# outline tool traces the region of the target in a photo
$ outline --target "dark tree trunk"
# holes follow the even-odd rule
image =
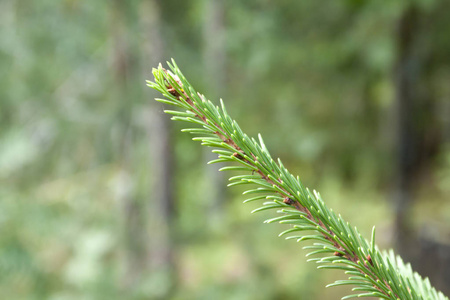
[[[415,8],[411,7],[404,12],[399,22],[397,35],[398,59],[395,73],[396,95],[396,112],[397,128],[396,139],[397,163],[396,167],[397,171],[397,176],[394,201],[395,205],[395,235],[396,247],[401,254],[406,258],[410,256],[409,250],[411,246],[412,233],[408,222],[413,194],[412,188],[417,160],[417,137],[414,126],[415,119],[414,104],[416,100],[415,86],[418,81],[418,59],[414,52],[415,49],[414,44],[417,31],[417,13]]]
[[[428,34],[423,27],[425,16],[416,6],[412,5],[405,10],[398,23],[397,40],[397,63],[395,72],[396,100],[396,148],[397,152],[396,166],[397,174],[394,191],[395,217],[395,247],[404,260],[411,262],[413,268],[424,276],[428,276],[437,289],[448,292],[450,276],[448,270],[450,266],[450,246],[441,243],[426,234],[419,235],[412,225],[412,208],[416,191],[430,181],[429,171],[433,158],[437,155],[440,142],[440,137],[435,108],[436,102],[429,87],[429,58],[430,54]],[[427,230],[420,229],[423,233]]]

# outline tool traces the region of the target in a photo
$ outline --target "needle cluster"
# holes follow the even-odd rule
[[[341,269],[348,275],[348,279],[335,281],[327,286],[350,285],[355,293],[341,298],[346,299],[357,297],[374,297],[399,300],[412,299],[435,299],[443,300],[448,298],[433,288],[427,279],[423,279],[391,251],[387,252],[379,250],[375,243],[375,228],[373,228],[370,241],[362,237],[358,230],[342,219],[340,215],[329,209],[319,194],[304,187],[299,178],[292,175],[283,165],[280,159],[273,160],[261,136],[257,140],[246,135],[228,113],[221,99],[219,108],[192,87],[172,59],[172,63],[168,63],[170,70],[166,70],[160,65],[157,69],[153,69],[154,82],[148,81],[148,85],[165,96],[157,101],[181,108],[182,110],[165,110],[166,113],[173,115],[172,119],[194,124],[195,128],[188,128],[181,130],[195,135],[194,140],[200,141],[202,145],[212,147],[218,158],[208,163],[223,162],[227,165],[219,170],[224,171],[236,171],[240,174],[231,177],[229,186],[244,185],[250,186],[244,193],[248,198],[243,202],[261,201],[263,205],[252,212],[272,210],[278,215],[264,222],[290,224],[290,228],[279,234],[287,239],[294,239],[299,242],[309,240],[313,242],[302,247],[310,252],[307,255],[309,261],[317,263],[319,269]]]

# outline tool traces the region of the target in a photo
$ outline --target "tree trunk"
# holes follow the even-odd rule
[[[440,142],[440,136],[435,107],[436,102],[429,87],[428,72],[430,67],[428,63],[430,54],[428,34],[421,26],[424,19],[423,13],[413,5],[404,11],[399,21],[397,37],[397,47],[398,51],[396,71],[396,118],[397,122],[396,143],[397,156],[396,163],[397,175],[394,192],[395,216],[395,241],[398,252],[404,260],[411,262],[413,268],[424,276],[429,277],[433,285],[445,292],[449,290],[450,247],[435,240],[431,236],[418,235],[416,230],[412,228],[411,217],[415,191],[429,181],[429,170],[432,160],[437,155]],[[421,232],[427,232],[426,227],[422,226]]]
[[[226,71],[225,27],[224,20],[224,0],[206,0],[205,7],[203,33],[204,48],[203,52],[204,68],[207,80],[208,92],[208,98],[215,99],[221,97],[225,97]],[[217,170],[224,165],[218,164],[206,165],[205,171],[208,188],[208,193],[204,196],[210,199],[211,206],[207,215],[211,217],[210,224],[218,224],[223,212],[223,204],[226,193],[223,174]],[[204,159],[207,161],[217,158],[217,154],[211,153],[210,149],[204,149]]]
[[[173,163],[173,154],[169,118],[163,113],[161,105],[154,101],[149,101],[146,116],[148,122],[146,127],[150,145],[152,182],[151,183],[151,195],[149,209],[146,213],[150,216],[147,226],[148,230],[146,240],[152,241],[147,245],[148,266],[152,273],[158,272],[164,275],[168,282],[164,297],[167,298],[176,281],[176,272],[174,247],[173,228],[175,222],[174,188],[172,175]],[[151,69],[161,62],[168,59],[164,54],[164,41],[162,31],[161,4],[159,0],[142,1],[140,14],[144,35],[145,49],[143,55],[144,68],[143,73],[146,78],[151,78]],[[152,92],[151,98],[157,95]],[[146,94],[150,91],[146,89]]]
[[[417,158],[417,137],[414,127],[414,102],[416,101],[415,86],[417,82],[418,70],[418,60],[414,52],[414,39],[416,35],[417,28],[417,13],[415,7],[410,7],[403,14],[400,19],[398,27],[397,40],[398,56],[395,74],[396,96],[396,114],[397,126],[396,139],[397,175],[396,184],[394,189],[395,217],[395,235],[396,247],[404,258],[412,258],[408,250],[411,249],[412,235],[408,221],[413,194],[412,188]]]
[[[131,180],[132,168],[130,155],[131,139],[130,123],[131,117],[132,105],[128,102],[120,106],[120,127],[122,140],[120,146],[120,175],[116,184],[121,185],[119,197],[120,209],[122,214],[123,224],[122,231],[124,248],[124,275],[121,281],[121,285],[126,289],[132,287],[140,277],[141,270],[137,261],[140,255],[141,249],[141,239],[142,218],[138,201],[134,197],[133,185]],[[116,83],[117,95],[122,99],[126,98],[128,81],[130,55],[126,35],[127,26],[126,3],[116,0],[111,7],[112,11],[111,16],[111,34],[113,42],[112,64]]]

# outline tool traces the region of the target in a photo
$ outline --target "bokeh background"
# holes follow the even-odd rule
[[[327,284],[344,276],[339,272],[317,271],[313,263],[307,263],[301,245],[276,237],[284,226],[261,224],[272,213],[248,214],[257,204],[242,204],[242,188],[225,189],[227,176],[205,162],[214,157],[180,130],[184,126],[170,121],[161,104],[152,100],[159,95],[144,85],[146,79],[152,79],[151,68],[173,57],[194,86],[214,102],[223,97],[230,113],[251,137],[261,132],[274,157],[280,157],[293,174],[299,174],[306,186],[320,191],[327,204],[368,237],[374,224],[377,229],[377,242],[383,249],[392,247],[440,289],[450,294],[450,20],[448,0],[385,1],[343,0],[318,1],[258,0],[146,0],[124,1],[38,0],[4,0],[0,1],[0,299],[337,299],[349,293],[349,288],[323,288]]]

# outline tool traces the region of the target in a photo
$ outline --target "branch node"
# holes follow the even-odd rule
[[[288,197],[285,197],[283,201],[283,203],[290,205],[292,205],[296,202],[294,200]]]

